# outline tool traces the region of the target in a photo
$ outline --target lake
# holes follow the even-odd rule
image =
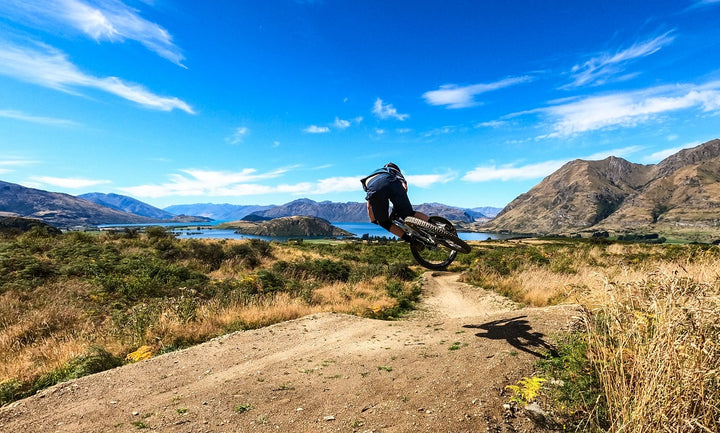
[[[213,224],[203,224],[193,225],[187,224],[182,225],[183,229],[175,229],[174,232],[182,239],[196,238],[197,239],[247,239],[254,238],[268,240],[287,240],[287,237],[272,237],[249,235],[237,234],[231,229],[212,229]],[[362,237],[365,233],[370,236],[389,237],[395,236],[375,224],[362,222],[350,223],[335,222],[334,225],[353,234],[358,237]],[[462,232],[458,234],[461,239],[468,241],[494,239],[502,239],[507,236],[491,233]],[[214,222],[215,225],[220,222]]]

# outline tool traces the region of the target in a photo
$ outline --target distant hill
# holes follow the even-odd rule
[[[279,206],[275,206],[265,210],[254,212],[250,215],[272,218],[301,215],[318,217],[333,222],[368,222],[367,207],[365,202],[360,203],[356,202],[340,203],[327,201],[319,202],[303,198]],[[472,222],[479,218],[484,218],[484,215],[468,210],[437,203],[415,205],[416,210],[431,215],[439,215],[453,221]]]
[[[720,140],[716,139],[693,148],[681,151],[654,165],[633,164],[621,158],[610,157],[600,161],[575,160],[568,163],[550,175],[526,193],[520,195],[499,213],[495,219],[482,226],[483,230],[494,231],[506,230],[521,233],[565,233],[577,231],[611,230],[620,232],[635,231],[650,231],[674,233],[697,231],[720,232]]]
[[[176,215],[161,209],[157,208],[135,199],[127,196],[111,193],[107,194],[103,193],[96,192],[79,195],[78,197],[82,198],[107,207],[117,210],[151,218],[160,219],[171,219]]]
[[[352,222],[367,221],[367,212],[365,203],[357,203],[353,202],[345,203],[336,203],[327,201],[317,202],[306,198],[302,198],[279,206],[275,206],[266,210],[254,212],[251,214],[268,218],[277,218],[291,216],[310,216],[319,218],[334,222]]]
[[[204,216],[193,216],[186,214],[174,214],[155,207],[131,197],[112,193],[107,194],[96,192],[79,195],[78,197],[88,200],[97,204],[111,208],[119,211],[126,212],[141,216],[152,218],[159,221],[176,222],[205,222],[213,220]]]
[[[145,223],[154,222],[154,219],[116,210],[67,194],[50,192],[1,181],[0,182],[0,212],[9,212],[21,217],[36,218],[56,227],[68,227],[82,225]]]
[[[469,210],[478,213],[483,216],[489,219],[496,217],[499,212],[504,208],[490,207],[476,207],[478,208],[473,208]],[[476,216],[476,219],[480,217]]]
[[[292,216],[290,217],[283,217],[261,222],[241,221],[237,221],[219,224],[218,228],[234,229],[239,233],[252,235],[265,236],[285,236],[289,237],[298,236],[298,237],[327,236],[337,237],[342,236],[350,236],[353,234],[334,226],[327,221],[316,217],[298,216]]]
[[[59,234],[62,232],[56,228],[49,225],[40,220],[36,219],[15,217],[0,217],[0,235],[7,235],[14,236],[31,230],[36,227],[50,234]]]
[[[164,208],[165,211],[175,215],[194,215],[206,217],[216,220],[238,220],[254,212],[261,211],[271,208],[273,206],[249,205],[215,204],[211,203],[203,203],[201,204],[190,204],[174,205]]]

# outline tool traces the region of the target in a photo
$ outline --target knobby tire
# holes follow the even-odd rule
[[[408,226],[429,232],[437,236],[442,240],[448,241],[445,245],[454,250],[463,253],[468,253],[471,251],[471,247],[466,242],[462,240],[454,233],[433,223],[425,221],[415,217],[409,216],[405,218],[405,222]],[[434,219],[438,217],[430,217]]]

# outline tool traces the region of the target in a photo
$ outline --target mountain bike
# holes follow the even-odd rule
[[[390,217],[392,221],[417,240],[410,244],[411,252],[416,261],[424,267],[434,270],[443,270],[455,260],[458,252],[467,253],[471,252],[471,247],[457,236],[456,230],[450,221],[438,216],[430,216],[428,221],[410,216],[402,218],[393,213]]]

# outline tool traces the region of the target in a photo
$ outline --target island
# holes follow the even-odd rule
[[[236,233],[250,235],[280,237],[342,237],[353,236],[353,234],[335,226],[326,220],[320,218],[307,216],[291,216],[272,219],[267,221],[252,221],[242,220],[222,223],[217,226],[218,229],[234,229]]]

